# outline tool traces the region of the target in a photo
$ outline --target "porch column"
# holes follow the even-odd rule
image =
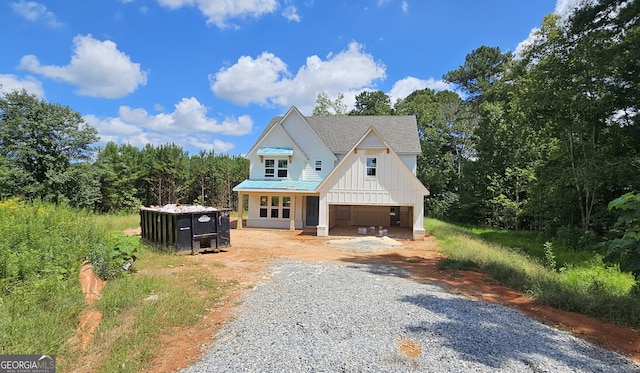
[[[290,211],[289,221],[290,225],[289,229],[292,231],[296,230],[295,229],[295,202],[296,196],[294,193],[290,199],[290,206],[289,213]]]
[[[238,212],[237,225],[237,229],[242,229],[243,213],[243,204],[244,206],[243,200],[243,196],[244,195],[239,192],[238,193],[238,208],[237,206]]]
[[[318,220],[318,224],[316,230],[318,237],[325,237],[329,235],[329,222],[328,213],[329,215],[326,193],[321,193],[321,196],[319,197],[318,216],[319,214]]]

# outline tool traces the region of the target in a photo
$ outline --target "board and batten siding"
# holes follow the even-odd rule
[[[321,191],[326,197],[329,204],[367,204],[390,205],[413,205],[416,200],[416,194],[415,181],[408,177],[404,164],[396,157],[391,154],[387,153],[386,149],[358,149],[357,153],[348,155],[349,159],[345,160],[340,167],[344,167],[344,172],[338,172],[332,180],[327,180]],[[376,157],[376,177],[366,177],[366,158]]]

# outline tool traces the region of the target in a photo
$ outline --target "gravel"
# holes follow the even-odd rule
[[[269,281],[256,287],[245,298],[238,310],[238,318],[215,335],[216,342],[200,361],[182,372],[477,372],[640,372],[640,366],[622,356],[592,345],[565,332],[556,330],[526,317],[513,309],[448,293],[443,286],[413,280],[403,269],[382,265],[360,265],[279,260],[271,269]],[[400,346],[411,346],[406,351]]]

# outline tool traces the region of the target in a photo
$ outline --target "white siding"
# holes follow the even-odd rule
[[[384,144],[374,132],[369,132],[365,137],[360,143],[357,147],[368,148],[383,148],[387,147]]]
[[[287,133],[304,151],[308,157],[308,162],[302,167],[301,179],[311,181],[324,179],[333,169],[336,158],[315,133],[308,125],[304,119],[292,112],[291,115],[287,116],[282,124],[282,126]],[[322,171],[315,171],[315,161],[322,161]]]
[[[292,160],[288,166],[288,178],[297,180],[301,179],[306,160],[303,154],[295,145],[281,127],[275,126],[262,140],[259,145],[255,149],[255,151],[249,154],[248,158],[250,162],[250,179],[265,179],[264,172],[264,161],[260,163],[260,158],[257,154],[257,150],[264,147],[285,148],[294,148]],[[278,159],[288,158],[285,156],[272,157]],[[270,157],[264,156],[265,159]]]
[[[413,174],[413,175],[417,175],[417,156],[415,155],[410,155],[405,154],[401,155],[398,156],[401,160]]]

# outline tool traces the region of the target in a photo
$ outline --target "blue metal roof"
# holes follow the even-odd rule
[[[321,181],[310,181],[284,180],[251,180],[247,179],[240,183],[233,189],[234,191],[255,190],[277,190],[300,191],[315,191],[318,186],[320,185]]]
[[[260,155],[281,155],[288,156],[293,154],[293,149],[289,148],[278,148],[262,147],[264,148],[259,148],[257,154]]]

